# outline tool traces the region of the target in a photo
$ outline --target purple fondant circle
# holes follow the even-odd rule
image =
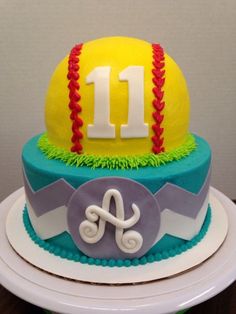
[[[142,185],[130,179],[115,177],[109,177],[91,180],[82,185],[74,192],[69,201],[68,206],[68,225],[70,233],[75,243],[80,250],[89,257],[111,259],[120,259],[140,257],[144,255],[153,245],[158,233],[160,225],[160,208],[153,194]],[[80,224],[86,219],[85,212],[86,208],[91,205],[96,205],[102,208],[102,202],[104,195],[109,189],[116,189],[121,193],[124,204],[125,219],[127,219],[134,215],[131,206],[134,202],[139,207],[140,211],[140,216],[139,220],[134,226],[129,229],[125,229],[124,231],[133,230],[139,232],[143,238],[143,243],[141,248],[135,253],[127,253],[120,250],[115,241],[115,226],[106,221],[105,232],[103,236],[97,243],[91,244],[85,242],[81,237],[79,231]],[[116,216],[115,201],[112,198],[110,205],[110,212],[114,216]]]

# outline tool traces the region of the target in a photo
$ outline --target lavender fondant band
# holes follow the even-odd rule
[[[196,217],[208,193],[210,183],[211,169],[209,169],[207,176],[203,185],[198,194],[195,194],[171,183],[167,183],[158,191],[154,195],[154,196],[158,203],[161,211],[167,208],[182,215],[192,218]],[[68,183],[64,179],[60,179],[53,183],[35,192],[30,185],[24,171],[23,172],[25,191],[28,199],[32,206],[37,217],[38,217],[58,207],[67,205],[72,195],[76,190]],[[118,178],[119,184],[124,184],[125,188],[124,194],[122,196],[124,198],[132,192],[129,189],[129,182],[134,181],[130,179],[114,177],[108,177],[107,179],[112,185]],[[99,180],[103,180],[103,178],[99,179],[95,179],[84,183],[92,186],[90,195],[83,195],[89,199],[90,199],[94,192],[94,182],[98,182]],[[136,191],[132,191],[135,200]],[[83,189],[83,184],[77,190]],[[146,191],[147,189],[143,186]]]
[[[31,217],[38,223],[41,219],[44,227],[46,220],[51,220],[55,226],[54,216],[61,223],[61,227],[54,231],[55,235],[66,230],[71,234],[72,238],[79,249],[89,256],[97,258],[131,258],[143,256],[168,229],[174,235],[178,236],[178,232],[186,239],[193,236],[191,232],[194,228],[194,223],[199,226],[203,223],[208,203],[207,198],[210,180],[210,169],[202,187],[197,195],[175,185],[168,183],[153,195],[149,190],[141,184],[133,180],[119,177],[108,177],[100,178],[89,181],[75,189],[63,179],[57,181],[35,192],[24,173],[25,188],[28,206],[31,210]],[[171,220],[175,219],[184,225],[185,231],[179,230],[171,230],[173,224],[167,225],[171,213]]]

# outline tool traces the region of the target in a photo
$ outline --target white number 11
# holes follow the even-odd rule
[[[129,97],[128,114],[128,124],[121,124],[121,138],[139,138],[148,136],[148,124],[144,123],[144,66],[127,66],[119,75],[119,79],[122,81],[128,81],[128,93]],[[110,123],[110,76],[111,66],[102,66],[94,68],[94,70],[90,72],[86,78],[86,83],[94,83],[95,87],[94,92],[94,124],[88,124],[87,136],[90,138],[115,138],[115,125]]]

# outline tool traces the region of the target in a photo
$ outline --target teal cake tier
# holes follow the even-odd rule
[[[158,167],[147,167],[123,170],[68,166],[59,160],[49,159],[38,149],[37,144],[40,134],[27,142],[24,147],[22,155],[29,220],[37,236],[50,246],[56,247],[70,255],[83,254],[83,259],[112,260],[117,267],[117,260],[122,261],[148,259],[153,260],[153,256],[165,255],[167,251],[170,257],[176,249],[180,253],[179,247],[192,246],[192,241],[199,235],[198,243],[205,233],[201,232],[204,225],[204,221],[210,223],[208,204],[208,195],[211,160],[211,151],[207,141],[195,135],[197,147],[191,154],[184,158]],[[88,209],[97,210],[99,215],[95,228],[100,229],[99,219],[105,221],[104,235],[95,243],[91,245],[79,228],[89,221],[84,211]],[[118,241],[117,230],[123,230],[123,235],[131,231],[141,248],[136,253],[122,248],[123,243]],[[135,220],[135,207],[139,214],[139,220],[128,227],[121,227],[130,221],[130,217]],[[118,221],[118,204],[124,204],[124,217]],[[108,208],[105,213],[104,204],[107,193],[111,194]]]

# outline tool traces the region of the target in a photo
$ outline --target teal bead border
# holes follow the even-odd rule
[[[148,263],[156,262],[176,256],[190,249],[199,243],[203,239],[207,232],[211,221],[211,208],[208,204],[208,209],[204,223],[199,233],[191,240],[186,243],[169,250],[166,250],[160,253],[152,254],[147,254],[140,258],[128,259],[123,260],[119,259],[118,260],[110,259],[100,259],[92,258],[87,256],[82,253],[73,253],[68,250],[66,250],[52,244],[50,244],[43,240],[37,235],[32,226],[28,214],[27,207],[24,208],[23,213],[23,220],[24,226],[29,236],[33,242],[43,249],[55,255],[56,256],[76,262],[81,262],[79,263],[107,267],[126,267],[144,265]]]

